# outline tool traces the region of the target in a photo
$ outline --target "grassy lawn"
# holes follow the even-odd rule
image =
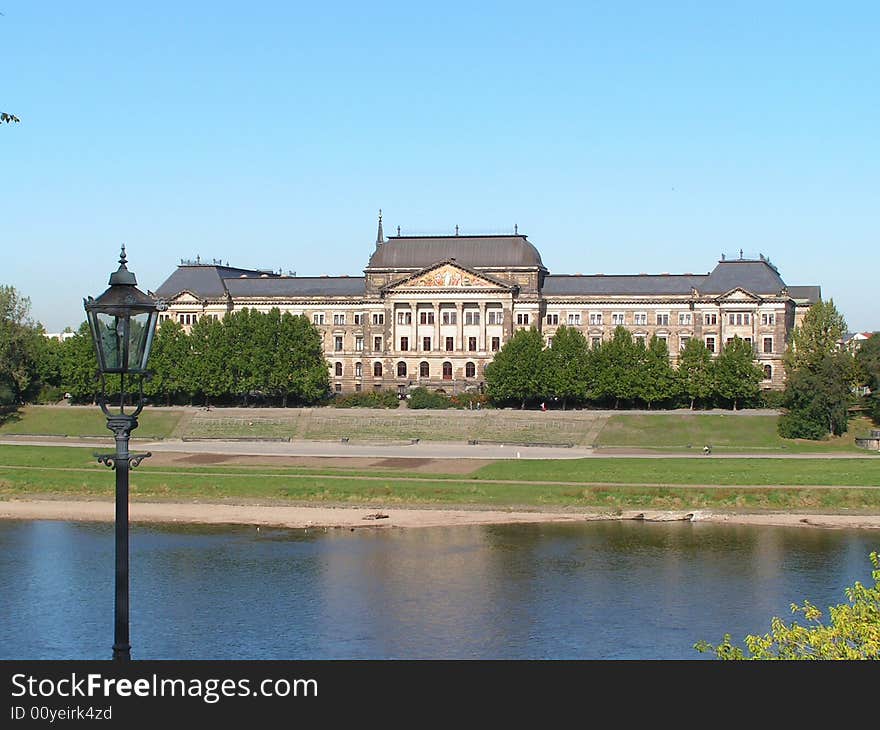
[[[106,428],[106,419],[98,407],[42,406],[26,406],[2,417],[0,421],[0,435],[24,434],[31,435],[52,435],[76,437],[83,436],[94,436],[112,438],[112,433]],[[139,428],[132,433],[133,437],[155,439],[168,437],[177,425],[182,415],[182,411],[170,410],[156,410],[148,408],[139,415]]]
[[[365,470],[357,471],[232,467],[150,467],[148,460],[131,473],[131,499],[191,500],[252,499],[288,500],[307,503],[462,506],[629,509],[634,508],[673,509],[699,509],[850,510],[876,513],[880,508],[880,489],[864,488],[880,483],[880,460],[769,459],[762,460],[710,459],[600,459],[542,462],[523,461],[501,462],[482,468],[473,479],[450,475],[429,476]],[[95,463],[90,448],[0,446],[0,499],[31,496],[113,497],[114,473]],[[833,489],[797,487],[801,485],[848,485]],[[539,484],[535,479],[567,481],[561,484]],[[774,487],[741,488],[736,485],[765,485]],[[670,486],[649,486],[666,481]],[[499,484],[491,479],[509,480]]]
[[[880,485],[880,459],[868,459],[724,458],[700,457],[691,459],[672,458],[667,459],[611,458],[604,459],[501,461],[486,466],[477,471],[473,477],[480,479],[531,481],[563,481],[577,483],[651,484],[676,485],[721,485],[740,486],[745,485],[792,486],[807,485],[872,487]]]
[[[855,446],[854,439],[859,434],[867,433],[872,427],[869,419],[862,417],[851,419],[848,433],[841,437],[830,437],[822,441],[792,440],[781,438],[776,432],[777,415],[702,414],[696,413],[656,414],[623,414],[611,415],[596,441],[599,447],[623,447],[666,450],[698,450],[710,443],[714,450],[727,451],[744,450],[789,452],[794,453],[848,451],[865,451]]]

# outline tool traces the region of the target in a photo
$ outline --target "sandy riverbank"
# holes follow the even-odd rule
[[[294,528],[410,528],[448,526],[556,522],[577,522],[601,520],[694,521],[717,523],[830,528],[880,529],[880,515],[868,515],[781,513],[727,513],[702,510],[693,512],[643,511],[627,510],[618,515],[607,513],[575,511],[561,512],[465,509],[438,509],[354,507],[327,507],[274,504],[179,503],[133,502],[129,505],[131,522],[162,523],[233,524]],[[114,505],[112,501],[15,499],[0,502],[0,519],[39,519],[81,521],[114,521]]]

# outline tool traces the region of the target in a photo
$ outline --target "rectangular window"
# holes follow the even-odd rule
[[[362,363],[358,362],[356,363],[355,364],[355,377],[361,378],[363,375],[363,370]]]
[[[410,311],[399,311],[397,318],[397,323],[401,325],[407,325],[412,324],[412,315]]]
[[[503,312],[499,310],[495,309],[490,309],[487,313],[487,324],[492,325],[499,325],[503,323]]]
[[[743,313],[743,324],[748,325],[750,324],[750,313]]]
[[[491,348],[494,353],[500,350],[500,337],[491,337]]]
[[[567,321],[568,325],[581,325],[581,317],[580,313],[569,313],[567,317]]]
[[[593,349],[594,349],[598,348],[601,344],[601,338],[599,337],[592,337],[591,340],[591,345]]]
[[[400,348],[398,348],[402,351],[408,351],[408,346],[409,344],[408,337],[405,336],[400,338]]]
[[[669,322],[669,313],[656,313],[656,324],[659,325],[668,326]]]
[[[372,313],[372,325],[380,325],[384,324],[384,313]]]
[[[313,316],[313,324],[318,325],[324,325],[324,313],[314,313]]]
[[[559,314],[548,314],[546,317],[546,323],[549,325],[558,325],[559,318]]]
[[[422,348],[425,351],[430,351],[431,349],[431,337],[423,337]]]
[[[717,314],[713,313],[704,313],[704,325],[717,325]]]
[[[452,325],[457,324],[457,312],[454,310],[444,310],[442,313],[442,324],[447,325]]]
[[[645,346],[646,338],[646,336],[642,334],[638,334],[633,337],[634,342],[641,344],[643,346]]]
[[[603,317],[602,313],[590,313],[589,317],[590,325],[602,325],[603,321]]]
[[[373,339],[373,350],[376,352],[381,352],[383,348],[382,345],[382,336],[375,336]]]
[[[680,336],[679,341],[679,347],[680,351],[683,351],[686,347],[688,343],[690,338],[687,336]]]
[[[529,325],[529,313],[517,313],[517,325]]]
[[[647,325],[647,313],[635,313],[634,318],[634,325]]]
[[[625,314],[621,312],[619,313],[612,313],[612,325],[625,325]]]
[[[678,315],[678,321],[679,325],[691,325],[692,321],[692,317],[690,312],[680,312]]]
[[[469,337],[468,340],[468,350],[471,351],[476,351],[477,349],[477,338],[475,337]]]
[[[343,351],[343,336],[334,336],[334,351]]]
[[[775,317],[774,313],[762,313],[761,318],[761,325],[775,325]]]
[[[710,353],[715,353],[716,337],[707,337],[705,341],[706,347]]]
[[[768,354],[773,354],[773,337],[763,337],[763,353]]]
[[[357,392],[361,392],[362,388],[362,384],[360,383],[356,383],[355,386],[355,391]]]
[[[359,336],[358,335],[355,339],[355,350],[358,351],[363,351],[363,337]]]
[[[454,338],[452,337],[446,337],[445,340],[445,350],[448,351],[453,351],[454,349]]]
[[[353,315],[353,320],[355,325],[363,325],[364,323],[364,315],[361,313],[357,313]]]
[[[334,389],[335,387],[335,392],[341,392],[342,390],[342,384],[340,383],[335,383]]]
[[[465,325],[480,325],[480,315],[479,311],[471,310],[467,310],[465,313]]]
[[[334,325],[345,325],[346,315],[343,313],[339,314],[333,314],[334,322],[333,320]]]
[[[427,324],[434,324],[434,314],[433,310],[423,310],[419,312],[420,318],[420,324],[424,325]]]

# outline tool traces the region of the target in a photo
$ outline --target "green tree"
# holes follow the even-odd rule
[[[715,363],[715,374],[716,390],[719,396],[732,402],[734,411],[744,401],[757,397],[760,391],[760,384],[763,379],[763,372],[755,363],[752,345],[737,337],[735,337],[724,346]]]
[[[830,623],[822,623],[822,612],[808,600],[801,605],[791,604],[792,613],[802,613],[808,624],[803,626],[795,622],[788,624],[776,616],[771,621],[771,631],[763,636],[750,635],[745,638],[746,651],[732,644],[730,634],[725,634],[722,642],[716,646],[702,640],[694,645],[699,652],[712,652],[720,660],[824,660],[828,659],[851,660],[880,659],[880,559],[877,552],[872,552],[870,556],[874,586],[868,587],[857,581],[844,591],[849,602],[829,608]]]
[[[74,336],[65,340],[62,344],[60,362],[61,385],[64,390],[70,393],[74,400],[94,402],[95,396],[99,389],[99,383],[96,377],[98,367],[93,345],[92,336],[87,322],[83,322]]]
[[[690,338],[680,355],[678,365],[677,374],[681,392],[688,396],[690,400],[690,409],[694,409],[696,401],[707,402],[715,394],[715,363],[711,354],[701,339]]]
[[[679,389],[675,371],[671,365],[666,341],[659,338],[654,335],[649,342],[642,364],[641,375],[638,380],[637,391],[638,397],[645,402],[650,410],[654,403],[670,400],[678,394]]]
[[[23,403],[39,389],[37,357],[43,346],[42,329],[30,319],[30,300],[22,295],[12,286],[0,285],[0,403]]]
[[[490,398],[495,402],[517,401],[523,409],[527,401],[546,394],[542,378],[542,360],[543,340],[540,333],[533,327],[517,331],[495,356],[485,369],[487,392]]]
[[[875,422],[880,423],[880,336],[876,333],[867,340],[862,342],[855,356],[856,372],[856,379],[859,384],[868,387],[871,392],[867,402],[868,409]]]
[[[847,431],[848,421],[848,408],[853,398],[851,385],[854,366],[853,359],[849,353],[840,350],[824,355],[821,361],[813,366],[803,366],[793,371],[788,377],[782,403],[785,411],[779,419],[778,428],[779,434],[785,438],[821,439],[829,434],[840,435]]]
[[[622,326],[618,326],[614,331],[611,339],[603,343],[593,353],[595,369],[593,397],[600,400],[613,400],[615,409],[619,407],[621,401],[630,401],[639,396],[639,380],[646,353],[643,342],[634,340],[630,332]]]
[[[589,384],[591,380],[590,365],[590,354],[586,338],[576,329],[563,326],[558,327],[554,335],[551,346],[543,350],[543,380],[546,384],[546,395],[562,400],[562,409],[565,410],[569,401],[582,401],[587,399],[589,392]]]
[[[839,343],[846,331],[846,323],[844,317],[836,308],[832,298],[826,302],[821,300],[812,305],[805,315],[801,325],[793,329],[788,348],[784,357],[784,363],[787,374],[802,367],[817,368],[824,356],[837,350]]]
[[[829,433],[838,434],[847,431],[847,411],[855,378],[855,372],[852,355],[839,349],[839,342],[846,329],[846,322],[834,305],[833,300],[813,304],[806,314],[801,325],[793,330],[789,348],[784,358],[786,377],[786,389],[782,400],[786,411],[779,420],[779,433],[784,437],[821,438]]]
[[[174,398],[185,393],[191,397],[193,392],[188,388],[187,370],[188,360],[191,356],[191,347],[189,338],[180,324],[172,319],[167,319],[158,326],[153,342],[149,365],[152,376],[145,385],[145,394],[151,397],[157,397],[165,400],[166,405],[170,405]]]
[[[328,368],[323,352],[323,345],[320,332],[305,316],[286,313],[280,318],[280,328],[275,349],[276,357],[275,373],[280,382],[274,392],[282,392],[283,406],[287,406],[288,398],[304,404],[315,403],[326,396],[330,388]]]
[[[194,395],[199,394],[204,396],[206,404],[210,404],[212,399],[219,399],[231,393],[233,386],[233,369],[228,359],[230,355],[227,346],[228,331],[223,322],[203,317],[193,325],[188,337],[190,352],[184,374],[187,392]]]

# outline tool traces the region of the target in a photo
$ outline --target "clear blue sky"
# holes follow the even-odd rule
[[[541,251],[545,265],[554,273],[709,272],[723,251],[769,255],[788,284],[819,284],[845,315],[851,330],[880,329],[878,234],[880,211],[880,3],[756,2],[403,3],[181,2],[55,2],[0,0],[0,110],[18,114],[22,123],[0,127],[0,280],[32,298],[32,313],[52,332],[83,321],[82,296],[103,292],[123,241],[142,289],[156,289],[183,257],[218,258],[238,266],[295,270],[301,275],[360,274],[374,245],[377,209],[384,209],[386,233],[433,233],[510,231],[515,223]]]

